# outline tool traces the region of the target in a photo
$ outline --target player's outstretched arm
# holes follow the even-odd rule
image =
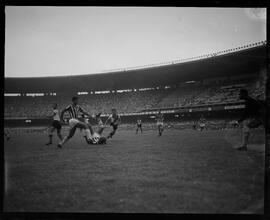
[[[104,124],[105,127],[107,123],[110,119],[112,117],[110,116],[109,116],[106,120]]]
[[[83,114],[89,117],[90,118],[95,118],[93,116],[84,110],[80,107],[79,111]]]

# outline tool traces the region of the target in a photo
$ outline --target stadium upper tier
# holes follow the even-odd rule
[[[60,93],[75,93],[81,91],[115,90],[124,89],[131,89],[155,87],[159,86],[176,85],[179,83],[193,80],[197,81],[207,78],[225,76],[244,75],[256,72],[260,69],[266,66],[266,41],[257,43],[214,53],[191,58],[171,62],[158,65],[149,65],[138,68],[131,68],[108,73],[75,76],[53,77],[19,78],[5,78],[5,93],[49,93],[53,92]]]
[[[155,108],[193,106],[206,104],[210,105],[230,103],[239,101],[238,96],[239,89],[244,88],[248,89],[252,95],[264,100],[265,88],[265,77],[259,77],[258,74],[242,78],[235,77],[235,79],[225,78],[216,81],[214,78],[206,80],[203,82],[183,84],[173,88],[151,90],[149,91],[136,91],[119,93],[99,94],[80,95],[79,98],[80,105],[91,114],[100,112],[105,113],[110,113],[112,107],[117,109],[119,113],[125,113],[138,112],[147,109]],[[51,114],[51,108],[53,103],[58,103],[59,109],[62,109],[71,103],[71,96],[66,94],[54,96],[30,97],[26,96],[20,97],[5,97],[5,117],[43,117]]]

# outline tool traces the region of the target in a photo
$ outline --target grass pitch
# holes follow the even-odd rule
[[[97,146],[87,145],[82,138],[82,134],[78,131],[72,139],[61,149],[56,148],[57,138],[54,134],[54,144],[50,146],[44,146],[48,139],[47,134],[43,132],[33,132],[29,133],[25,130],[11,131],[11,141],[5,141],[5,175],[6,184],[4,206],[4,211],[11,212],[105,212],[192,213],[263,213],[264,181],[264,152],[256,151],[239,152],[234,149],[235,142],[239,141],[240,130],[218,131],[171,130],[165,130],[163,136],[157,138],[157,132],[152,129],[136,135],[135,130],[120,129],[113,138],[108,141],[107,145]],[[251,136],[256,143],[263,144],[263,131],[257,131],[256,135]]]

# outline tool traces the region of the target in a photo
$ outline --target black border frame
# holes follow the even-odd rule
[[[123,213],[48,213],[33,213],[27,212],[23,213],[17,212],[3,212],[4,198],[4,175],[5,171],[4,162],[4,148],[0,146],[0,167],[2,172],[0,184],[1,188],[0,213],[0,218],[9,220],[28,219],[53,219],[57,220],[64,219],[75,219],[104,218],[122,218],[143,218],[141,217],[159,219],[157,218],[176,219],[180,217],[185,218],[214,219],[218,218],[225,219],[231,218],[256,219],[270,219],[270,139],[270,125],[268,120],[266,125],[265,166],[265,188],[264,213],[263,215],[251,214],[169,214],[140,213],[136,214],[130,213],[127,214]],[[1,6],[1,27],[2,36],[5,36],[5,10],[5,6],[129,6],[160,7],[223,7],[227,8],[231,7],[235,8],[246,7],[260,7],[267,8],[267,40],[268,38],[269,28],[268,15],[270,11],[268,6],[270,5],[267,0],[229,0],[206,0],[202,1],[190,0],[183,0],[178,2],[175,0],[160,1],[146,0],[129,1],[119,0],[111,1],[113,0],[89,0],[38,0],[4,0]],[[2,89],[1,104],[1,115],[4,115],[4,61],[5,37],[3,37],[1,50],[2,48],[3,50],[1,54],[2,56],[3,65],[1,77],[1,84],[0,88]],[[266,56],[267,70],[266,99],[269,105],[270,103],[270,93],[268,88],[270,88],[269,75],[269,71],[270,65],[269,61],[270,57],[269,45],[267,43],[267,58]],[[4,129],[4,117],[2,117],[1,124],[2,124],[1,129]],[[2,142],[1,146],[5,146],[2,138],[1,142]],[[268,108],[267,110],[267,118],[269,117]]]

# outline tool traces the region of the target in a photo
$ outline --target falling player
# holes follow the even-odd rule
[[[55,130],[56,128],[58,138],[61,140],[62,140],[61,129],[62,126],[61,125],[60,119],[59,112],[57,108],[57,104],[55,102],[53,105],[53,114],[49,117],[53,118],[52,124],[50,128],[49,129],[49,142],[45,144],[47,145],[47,146],[52,144],[52,141],[53,133]]]
[[[106,125],[105,123],[104,125],[100,117],[101,114],[97,114],[95,117],[95,119],[97,119],[99,127],[97,132],[93,132],[92,136],[91,136],[90,140],[87,140],[86,138],[87,143],[93,145],[102,145],[107,143],[107,138],[101,136],[103,132]],[[90,125],[88,120],[86,120],[87,125],[91,127],[91,125]]]
[[[142,128],[142,123],[141,119],[138,118],[137,121],[136,126],[137,124],[136,133],[137,135],[139,128],[141,131],[141,133],[143,133]]]
[[[121,122],[121,118],[120,117],[117,113],[116,109],[114,107],[112,110],[112,113],[108,118],[105,123],[106,125],[108,120],[109,121],[110,119],[110,126],[112,126],[113,130],[108,136],[107,138],[112,138],[112,137],[115,133],[118,128],[118,126]]]
[[[69,130],[69,134],[65,137],[63,139],[58,145],[59,148],[63,148],[61,147],[71,138],[72,138],[75,133],[76,129],[79,128],[83,130],[84,132],[84,136],[85,136],[87,141],[90,141],[91,139],[91,134],[93,134],[93,132],[92,127],[88,125],[84,122],[79,121],[78,118],[78,113],[80,112],[83,114],[89,116],[87,117],[92,117],[92,116],[83,110],[78,104],[78,97],[74,96],[76,97],[72,97],[72,104],[71,104],[64,109],[61,113],[60,118],[63,122],[64,121],[63,117],[65,112],[68,112],[70,117],[69,121],[68,122],[70,128]]]
[[[161,110],[158,110],[160,111],[156,114],[155,119],[157,122],[158,132],[158,136],[161,136],[164,129],[163,126],[163,122],[164,118],[162,112],[161,114]]]

